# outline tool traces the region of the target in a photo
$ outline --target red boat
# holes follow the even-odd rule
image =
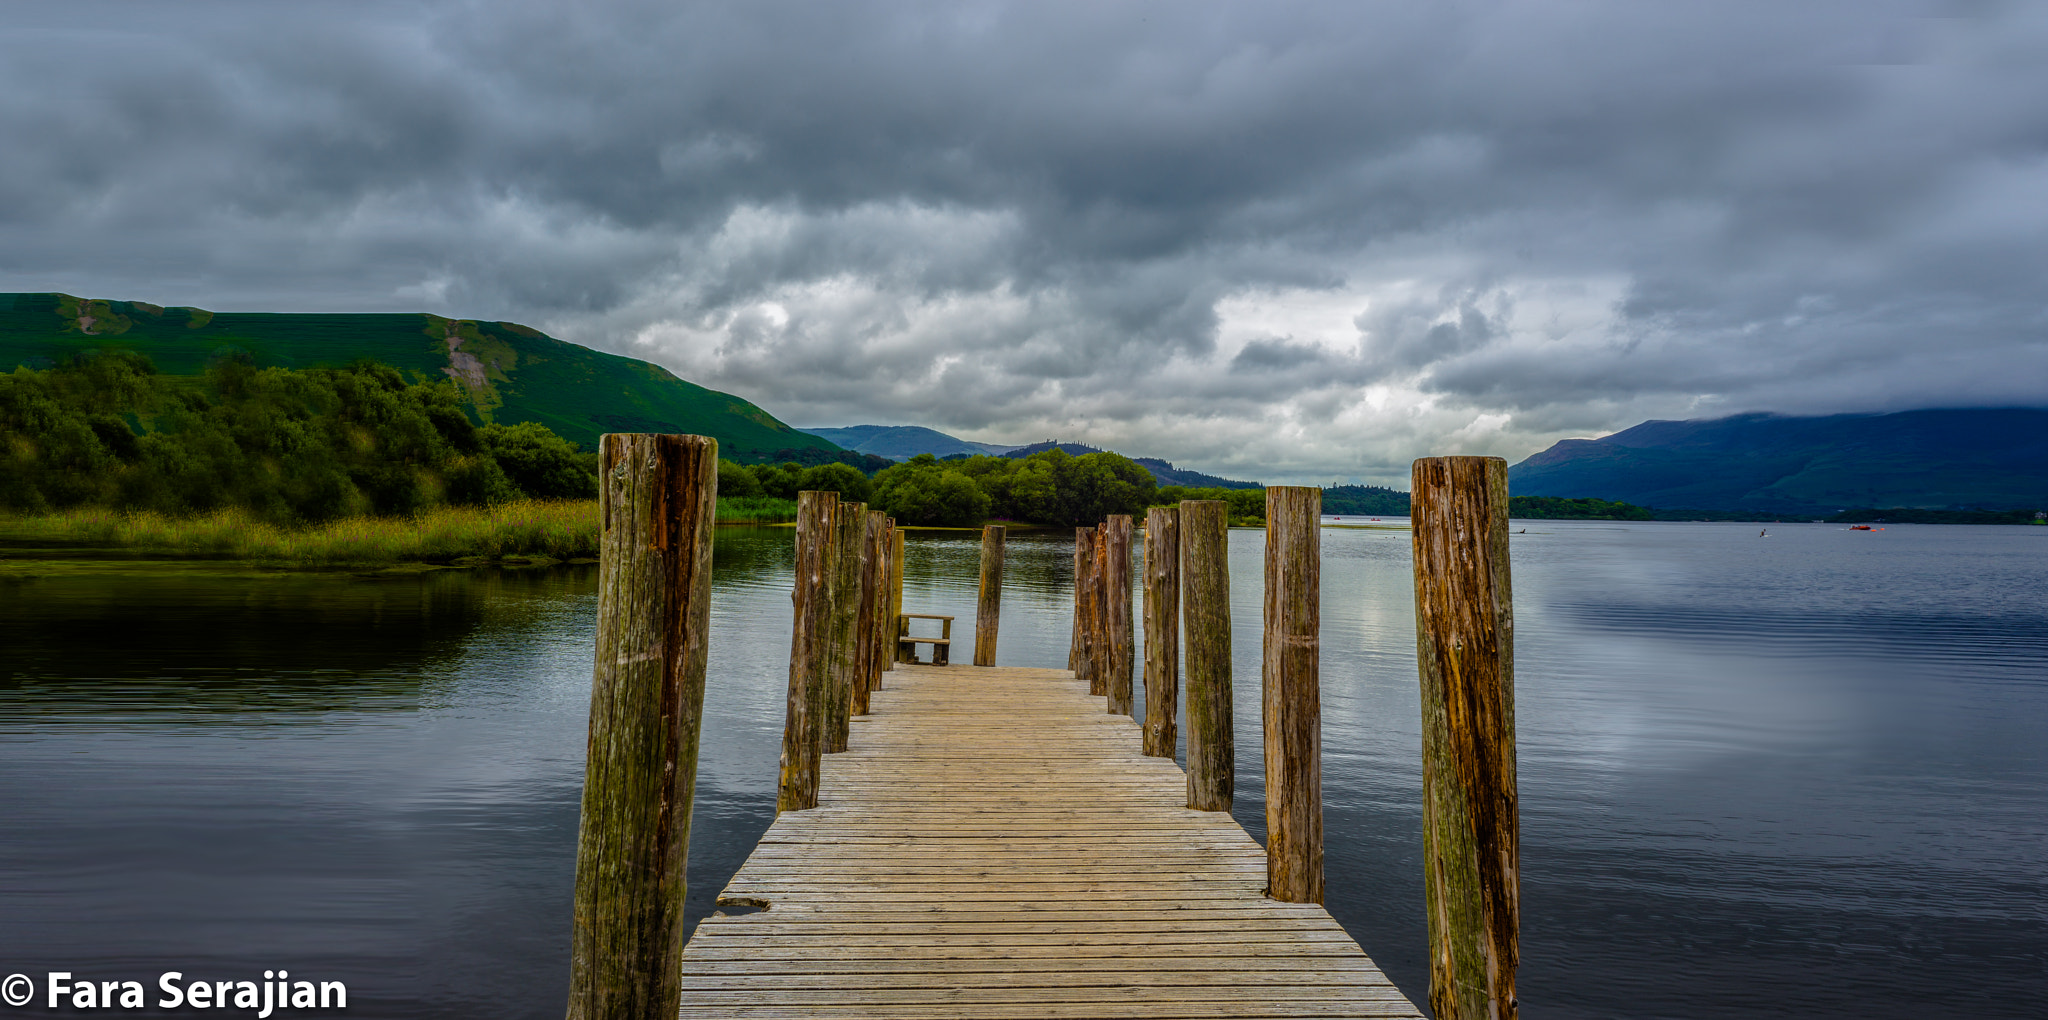
[[[1869,525],[1853,525],[1850,530],[1871,531],[1874,529]]]

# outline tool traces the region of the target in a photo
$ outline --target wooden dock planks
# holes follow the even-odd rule
[[[768,909],[703,920],[682,955],[683,1017],[1107,1018],[1112,1017],[1416,1017],[1420,1015],[1320,905],[1280,903],[1265,897],[1266,855],[1226,813],[1187,810],[1184,774],[1170,758],[1144,757],[1138,724],[1114,714],[1067,670],[896,665],[872,699],[870,715],[853,718],[848,752],[824,756],[818,808],[782,813],[721,896],[720,904]]]

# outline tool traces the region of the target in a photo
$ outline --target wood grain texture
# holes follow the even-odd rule
[[[1509,563],[1507,464],[1497,457],[1441,457],[1415,460],[1412,473],[1413,557],[1423,735],[1425,855],[1425,889],[1431,939],[1432,1007],[1441,1020],[1513,1020],[1517,1015],[1519,837],[1513,692],[1513,618]]]
[[[1090,611],[1088,620],[1090,657],[1089,670],[1090,694],[1098,696],[1108,696],[1111,657],[1110,638],[1110,606],[1109,524],[1105,521],[1096,526],[1092,549],[1093,559],[1090,576]]]
[[[778,811],[804,810],[817,805],[819,760],[822,752],[823,700],[829,675],[828,642],[830,607],[829,575],[834,565],[830,556],[839,503],[837,492],[800,491],[793,570],[793,630],[777,803]]]
[[[1321,907],[1266,898],[1264,854],[1229,815],[1183,807],[1184,780],[1171,759],[1139,754],[1139,728],[1065,670],[900,665],[853,726],[849,752],[825,759],[823,796],[816,810],[780,815],[720,897],[720,903],[766,909],[703,920],[682,956],[682,1017],[1112,1018],[1135,1017],[1419,1017],[1415,1009]]]
[[[1076,553],[1075,606],[1077,638],[1076,676],[1089,687],[1090,693],[1100,695],[1096,638],[1099,557],[1098,552],[1098,529],[1094,527],[1076,528]]]
[[[903,611],[903,596],[905,561],[905,533],[895,526],[892,518],[891,568],[890,573],[891,595],[891,620],[899,619]],[[892,641],[892,647],[896,648],[895,657],[900,662],[905,652],[901,646]]]
[[[866,715],[876,674],[881,665],[877,657],[877,645],[886,639],[880,625],[885,597],[883,585],[886,568],[886,516],[878,511],[870,511],[862,516],[860,544],[859,605],[856,622],[856,670],[849,698],[849,715]]]
[[[866,503],[840,502],[836,514],[832,541],[827,642],[827,676],[825,722],[821,737],[825,753],[839,753],[845,750],[854,686],[859,669],[858,640],[860,561],[861,544],[865,533]]]
[[[1187,807],[1201,810],[1229,812],[1234,798],[1234,750],[1230,613],[1227,550],[1228,529],[1227,504],[1221,501],[1184,501],[1179,504],[1185,677],[1187,705]]]
[[[689,836],[707,664],[713,520],[716,500],[717,442],[702,436],[607,433],[600,441],[601,517],[598,615],[586,768],[578,841],[571,954],[571,992],[566,1015],[573,1020],[613,1020],[675,1014]]]
[[[1081,539],[1084,532],[1092,533],[1092,529],[1077,529],[1073,552],[1073,619],[1067,668],[1078,676],[1083,675],[1081,660],[1083,649],[1085,576],[1087,572],[1087,562],[1092,555],[1089,543]]]
[[[873,664],[869,676],[869,691],[880,690],[884,675],[889,670],[896,656],[897,612],[900,607],[894,604],[898,568],[893,555],[897,534],[894,519],[884,516],[880,544],[880,574],[878,594],[878,618],[875,622],[877,637]]]
[[[1172,758],[1176,754],[1179,683],[1179,613],[1180,589],[1178,507],[1156,507],[1148,509],[1143,546],[1144,582],[1144,639],[1143,672],[1146,695],[1146,710],[1143,728],[1143,753],[1148,756]]]
[[[1128,716],[1134,714],[1133,679],[1135,655],[1132,554],[1133,518],[1129,515],[1110,515],[1105,523],[1104,623],[1107,643],[1105,692],[1108,712]]]
[[[1320,492],[1319,488],[1271,486],[1266,489],[1267,530],[1264,565],[1264,607],[1262,692],[1269,895],[1288,903],[1322,903],[1324,895],[1323,824],[1320,782],[1319,600],[1320,590]]]
[[[976,666],[991,667],[995,665],[999,624],[1006,528],[1001,525],[988,525],[983,528],[979,573],[979,584],[973,662]]]

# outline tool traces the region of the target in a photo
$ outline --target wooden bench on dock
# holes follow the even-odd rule
[[[898,613],[897,638],[899,648],[897,662],[918,663],[917,644],[924,643],[933,645],[932,665],[949,665],[950,633],[954,617],[950,615]],[[909,622],[913,619],[942,620],[942,633],[938,638],[909,635]]]

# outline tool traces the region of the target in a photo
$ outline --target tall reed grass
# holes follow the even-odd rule
[[[716,521],[721,524],[773,524],[794,522],[797,518],[797,501],[763,496],[751,497],[720,497],[717,502]]]
[[[569,559],[597,557],[600,526],[597,501],[521,501],[488,508],[439,507],[410,518],[358,518],[296,528],[273,525],[237,508],[188,517],[87,508],[31,517],[0,518],[0,541],[117,549],[196,557],[268,561],[312,565],[383,564],[410,562],[447,563],[465,559]]]
[[[484,508],[441,506],[408,518],[356,518],[299,527],[276,526],[238,508],[185,517],[86,507],[36,516],[0,516],[0,543],[125,550],[161,555],[319,565],[449,563],[461,560],[573,559],[598,557],[601,523],[596,500],[528,500]],[[796,502],[763,497],[719,499],[717,523],[769,524],[795,521]]]

